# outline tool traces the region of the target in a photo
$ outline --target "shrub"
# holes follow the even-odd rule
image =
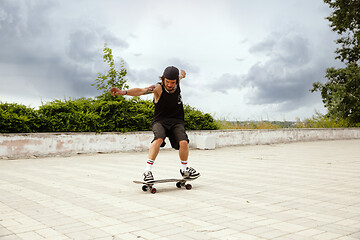
[[[213,130],[218,129],[218,127],[215,120],[214,119],[210,114],[206,113],[205,114],[198,110],[188,105],[184,105],[185,119],[185,128],[188,130]]]
[[[28,132],[115,132],[146,131],[151,130],[151,121],[153,117],[154,106],[152,102],[148,100],[143,100],[139,97],[135,97],[128,100],[123,97],[109,98],[110,100],[105,95],[101,98],[95,99],[89,99],[83,98],[72,100],[57,100],[43,104],[38,111],[23,105],[15,104],[1,103],[0,112],[0,132],[6,133],[15,132],[13,133]],[[189,106],[185,106],[185,125],[187,130],[217,129],[217,125],[211,115],[203,113]]]
[[[97,125],[99,120],[99,116],[93,111],[94,103],[93,99],[86,99],[82,98],[75,100],[64,100],[66,101],[57,100],[45,104],[40,107],[38,113],[42,123],[39,131],[44,132],[88,132],[97,130]]]
[[[4,103],[0,102],[0,133],[24,133],[33,132],[37,131],[38,123],[36,111],[33,109],[24,105],[13,103]]]

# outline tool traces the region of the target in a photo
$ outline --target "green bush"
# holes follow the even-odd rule
[[[33,132],[37,131],[37,127],[38,123],[37,118],[36,111],[33,109],[20,104],[10,103],[4,103],[0,102],[0,132],[5,133],[20,133],[18,132],[26,133]]]
[[[42,123],[39,131],[44,132],[88,132],[96,130],[97,122],[99,120],[99,116],[93,111],[94,103],[91,99],[78,99],[76,100],[66,100],[64,101],[58,100],[44,104],[39,109],[38,114],[40,118]]]
[[[210,114],[206,113],[205,114],[198,110],[188,105],[184,105],[185,121],[185,128],[188,130],[213,130],[218,129],[218,125],[214,119]]]
[[[95,99],[87,99],[83,98],[72,100],[57,100],[43,104],[38,111],[23,105],[15,104],[1,103],[0,108],[0,132],[4,133],[39,132],[115,132],[146,131],[151,130],[151,122],[154,110],[154,106],[152,102],[148,100],[143,100],[139,97],[135,97],[128,100],[123,97],[114,98],[107,96],[102,96],[101,98]],[[202,112],[185,105],[185,125],[187,130],[217,129],[217,125],[211,115],[202,113]]]
[[[44,127],[39,131],[56,132],[116,132],[139,131],[150,130],[150,124],[152,116],[152,111],[148,102],[136,98],[129,100],[121,98],[119,100],[113,101],[86,99],[82,99],[50,102],[40,107],[39,114],[44,121],[42,125]]]

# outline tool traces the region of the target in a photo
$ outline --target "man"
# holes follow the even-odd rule
[[[188,162],[189,148],[189,140],[185,131],[184,110],[181,96],[180,83],[181,79],[185,78],[186,74],[184,70],[182,70],[179,76],[179,71],[175,66],[170,66],[165,69],[160,82],[147,88],[134,88],[127,90],[120,90],[114,87],[110,90],[112,96],[119,95],[139,96],[152,93],[154,94],[154,101],[155,107],[154,116],[151,124],[154,135],[154,139],[151,143],[146,164],[146,168],[144,174],[144,181],[148,181],[155,180],[151,171],[152,167],[161,147],[165,146],[164,138],[168,137],[172,147],[179,151],[179,157],[181,161],[180,174],[185,178],[196,178],[201,175],[194,169],[187,166]]]

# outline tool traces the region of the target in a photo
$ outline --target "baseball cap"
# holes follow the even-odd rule
[[[173,66],[170,66],[168,67],[164,70],[163,77],[170,80],[177,80],[179,77],[179,72],[178,68],[177,68]]]

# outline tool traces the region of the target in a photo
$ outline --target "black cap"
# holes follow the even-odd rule
[[[179,76],[179,72],[178,68],[177,68],[173,66],[170,66],[168,67],[164,70],[163,77],[170,80],[178,80]]]

